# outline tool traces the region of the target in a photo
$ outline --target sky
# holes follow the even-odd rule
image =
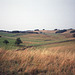
[[[75,0],[0,0],[0,30],[28,30],[41,29],[39,30],[44,29],[49,30],[58,29],[62,29],[75,28]]]

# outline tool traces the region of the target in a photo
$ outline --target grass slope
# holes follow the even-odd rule
[[[0,48],[2,48],[8,50],[15,50],[13,49],[17,50],[15,49],[21,49],[23,46],[24,48],[30,46],[35,46],[44,45],[52,43],[64,41],[72,39],[70,38],[66,38],[65,35],[61,34],[50,33],[40,34],[32,34],[18,33],[10,33],[4,32],[0,32],[0,35],[3,37],[0,37]],[[16,38],[17,38],[20,37],[23,43],[22,43],[20,47],[15,45],[14,43],[15,43]],[[9,42],[9,44],[7,45],[3,44],[3,41],[7,39]]]
[[[75,38],[68,38],[64,36],[67,34],[63,35],[65,34],[60,34],[48,33],[50,32],[43,34],[24,34],[20,33],[20,34],[7,33],[3,32],[2,34],[0,31],[0,35],[3,37],[0,37],[0,75],[75,75],[75,41],[68,41],[68,42],[65,40],[71,40]],[[16,39],[17,38],[20,37],[23,42],[20,46],[17,46],[14,44]],[[6,38],[10,43],[6,45],[3,42]],[[29,47],[27,46],[33,46],[30,48],[25,49],[24,47]],[[66,42],[61,42],[61,41],[65,41]],[[15,49],[19,49],[19,51],[17,50]]]
[[[48,47],[46,46],[43,47],[45,48],[29,48],[23,51],[11,51],[7,50],[7,51],[0,49],[0,75],[9,75],[7,74],[12,75],[75,75],[75,42],[71,41],[73,42],[66,42],[61,44],[60,46],[59,42],[57,46],[57,44],[54,46],[48,45]]]

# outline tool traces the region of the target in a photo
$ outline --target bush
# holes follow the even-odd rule
[[[75,34],[73,34],[73,37],[75,37]]]
[[[55,31],[59,29],[54,29]]]
[[[18,31],[13,31],[10,33],[21,33]]]
[[[42,34],[42,32],[39,33]]]
[[[44,28],[43,30],[45,30]]]
[[[39,29],[35,29],[34,31],[39,31]]]
[[[18,44],[22,43],[21,39],[19,38],[17,38],[15,42],[15,44],[20,45]]]
[[[1,34],[0,37],[2,37]]]
[[[62,33],[68,31],[66,30],[60,30],[55,33]]]
[[[8,40],[4,40],[3,43],[8,44],[10,42]]]
[[[73,31],[70,31],[70,33],[75,33],[75,30],[71,30]]]

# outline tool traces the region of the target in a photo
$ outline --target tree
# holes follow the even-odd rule
[[[54,33],[63,33],[67,31],[68,30],[63,29],[65,30],[59,30]]]
[[[75,30],[71,30],[73,31],[70,31],[70,33],[75,33]]]
[[[1,34],[0,37],[2,37]]]
[[[8,40],[4,40],[3,43],[8,44],[10,42]]]
[[[19,38],[17,38],[15,42],[15,44],[20,45],[18,44],[22,43],[21,39]]]
[[[55,31],[59,29],[54,29]]]
[[[39,29],[35,29],[34,31],[39,31]]]
[[[43,30],[45,30],[44,28]]]
[[[75,37],[75,34],[73,34],[73,37]]]

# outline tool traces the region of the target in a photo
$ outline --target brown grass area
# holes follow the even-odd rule
[[[28,35],[24,35],[18,36],[24,39],[26,38],[26,39],[30,40],[34,39],[32,40],[41,40],[39,41],[49,40],[47,41],[54,40],[64,39],[66,38],[62,35],[59,36],[61,37],[57,36],[48,35],[38,34],[26,34]],[[25,41],[26,41],[26,40],[25,39]]]
[[[50,33],[55,33],[57,30],[56,31],[52,30],[41,30],[41,32]]]
[[[48,48],[44,48],[42,51],[41,49],[39,50],[37,49],[33,50],[30,48],[23,51],[15,51],[15,50],[13,51],[9,50],[11,51],[7,51],[0,49],[0,75],[9,75],[7,74],[12,75],[75,75],[75,46],[74,44],[70,46],[61,46]]]
[[[55,31],[53,30],[41,30],[39,31],[35,31],[33,32],[38,32],[49,33],[54,33],[58,30]]]
[[[45,37],[49,37],[51,36],[40,34],[28,34],[26,35],[22,35],[19,37],[31,38],[36,38]]]
[[[73,38],[73,33],[62,33],[62,35],[63,35],[67,38]]]

